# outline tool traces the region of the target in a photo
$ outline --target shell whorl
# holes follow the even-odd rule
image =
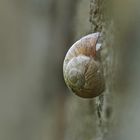
[[[88,98],[90,98],[98,96],[103,91],[104,87],[104,81],[102,77],[102,72],[100,64],[97,60],[96,62],[96,46],[99,35],[99,33],[95,33],[86,36],[82,38],[72,45],[72,46],[67,53],[65,58],[64,61],[63,68],[64,78],[67,85],[74,93],[81,97]]]

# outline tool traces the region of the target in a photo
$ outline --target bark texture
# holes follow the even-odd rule
[[[76,140],[74,139],[85,140],[95,139],[98,140],[103,140],[109,134],[108,132],[112,129],[110,128],[113,124],[113,96],[112,92],[113,80],[114,62],[114,52],[112,47],[113,41],[113,34],[110,33],[113,31],[113,22],[110,17],[109,19],[104,9],[106,9],[108,4],[101,0],[90,0],[88,4],[89,8],[89,15],[85,16],[88,17],[90,22],[90,26],[88,28],[89,32],[101,32],[101,36],[100,41],[102,42],[101,61],[102,64],[104,69],[104,75],[105,79],[106,89],[101,96],[90,100],[88,99],[84,99],[76,97],[71,97],[67,103],[68,109],[67,107],[68,114],[67,112],[68,123],[67,127],[66,140],[71,140],[69,139]],[[81,30],[76,29],[77,32],[81,32]],[[108,36],[112,36],[110,38],[106,37]],[[79,17],[78,13],[77,16]]]

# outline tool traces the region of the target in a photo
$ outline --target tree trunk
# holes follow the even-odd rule
[[[139,6],[140,2],[136,0],[131,1],[127,0],[108,1],[98,0],[41,0],[37,1],[29,0],[22,1],[14,0],[0,0],[0,16],[1,20],[0,31],[1,38],[0,45],[0,84],[0,108],[1,112],[0,119],[0,139],[5,140],[81,140],[139,140],[139,113],[139,100],[140,82],[139,47],[140,43],[139,38],[140,31],[139,24]],[[89,33],[97,32],[101,32],[101,36],[100,40],[102,44],[101,57],[101,63],[103,67],[106,88],[102,95],[93,99],[83,99],[73,94],[69,91],[64,83],[62,72],[63,60],[66,53],[69,48],[76,40]]]

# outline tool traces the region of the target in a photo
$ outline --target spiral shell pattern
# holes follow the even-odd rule
[[[99,33],[92,33],[94,34],[90,34],[82,38],[72,45],[72,46],[68,51],[65,57],[63,65],[63,72],[65,81],[68,87],[77,95],[84,98],[91,98],[95,97],[99,95],[104,91],[105,87],[103,75],[102,66],[101,66],[99,61],[97,60],[96,59],[96,46],[98,41]]]

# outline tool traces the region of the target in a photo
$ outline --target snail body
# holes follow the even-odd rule
[[[84,98],[92,98],[100,95],[104,90],[105,86],[104,81],[102,68],[99,61],[98,60],[97,55],[98,43],[99,33],[92,33],[94,34],[90,34],[82,38],[72,45],[72,46],[68,51],[65,57],[63,65],[63,72],[65,81],[68,87],[77,95]]]

